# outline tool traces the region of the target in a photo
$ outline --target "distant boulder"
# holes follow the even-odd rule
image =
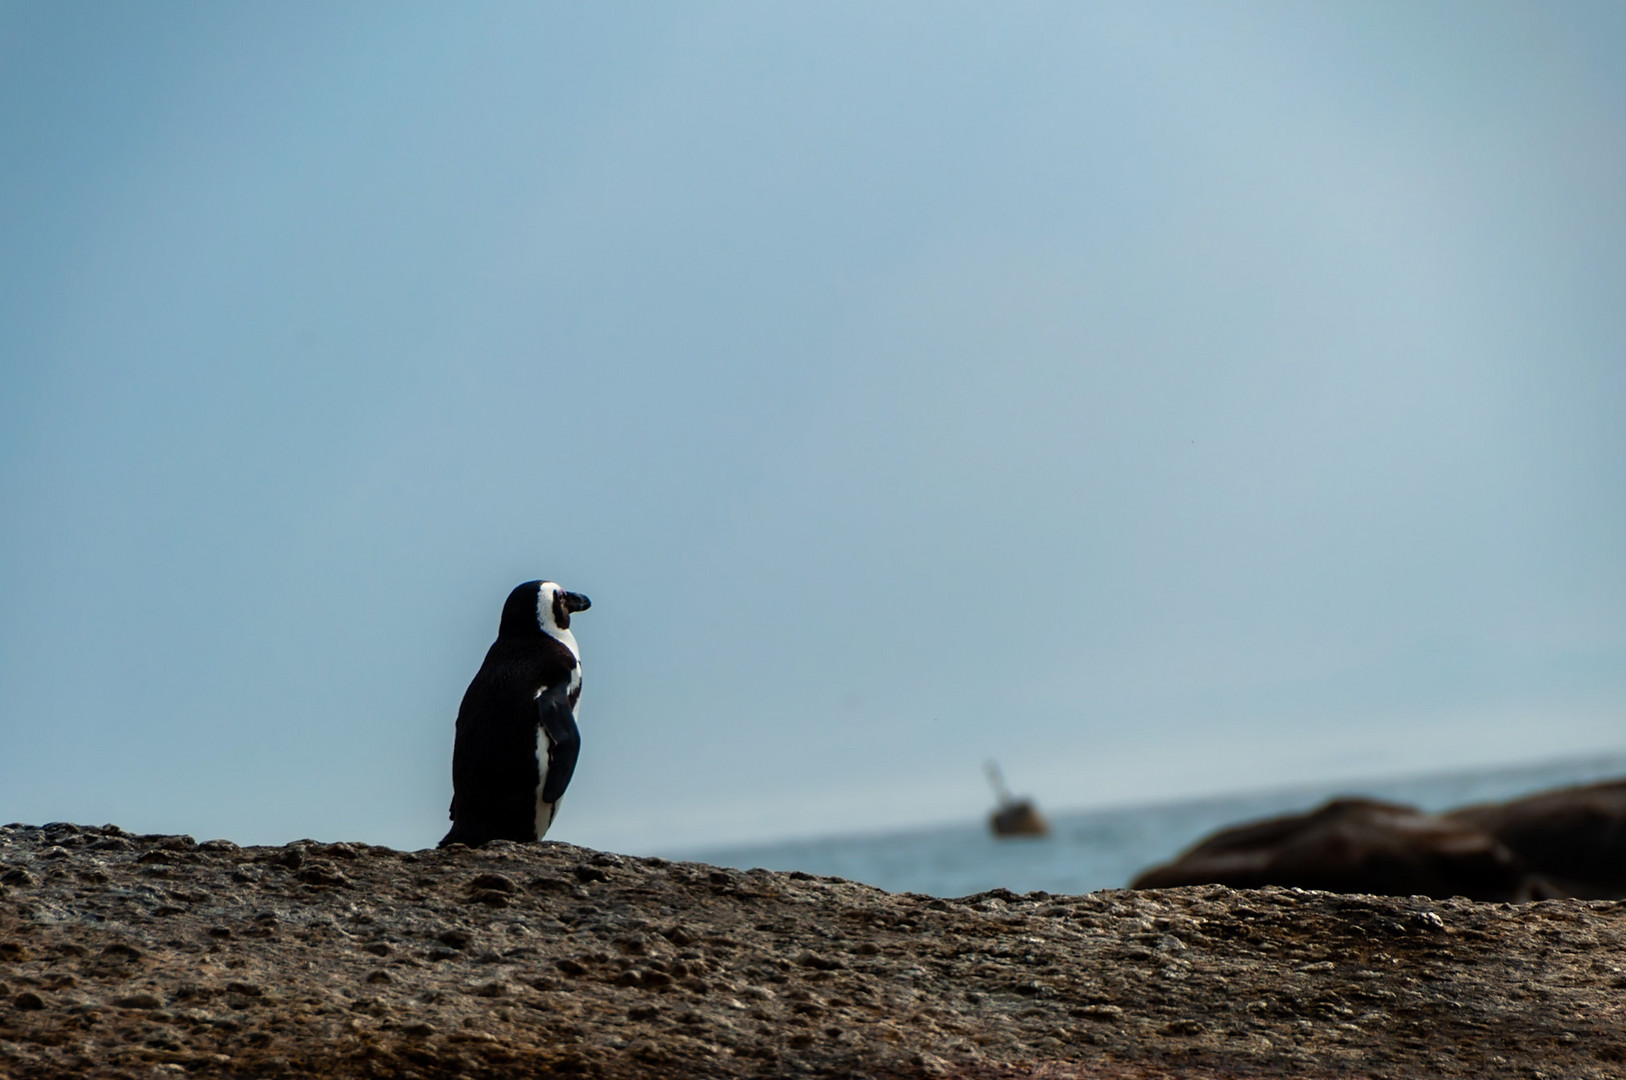
[[[994,835],[1001,838],[1020,837],[1043,837],[1049,834],[1049,826],[1032,801],[1023,799],[1006,803],[990,815],[990,828]]]
[[[1409,806],[1361,798],[1340,798],[1310,812],[1236,826],[1214,834],[1168,864],[1143,872],[1130,886],[1139,889],[1205,884],[1250,888],[1271,885],[1338,892],[1401,896],[1418,894],[1441,898],[1459,896],[1485,901],[1516,901],[1530,898],[1521,860],[1493,835],[1468,823],[1428,814]]]
[[[1591,899],[1626,897],[1626,779],[1559,789],[1504,803],[1471,806],[1448,813],[1445,819],[1489,834],[1519,856],[1529,871],[1542,879],[1536,886],[1543,895],[1565,895]]]

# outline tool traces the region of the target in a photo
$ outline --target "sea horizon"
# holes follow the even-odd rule
[[[1626,777],[1626,749],[1520,764],[1422,771],[1350,781],[1300,783],[1225,794],[1094,807],[1053,809],[1038,805],[1052,827],[1047,837],[995,839],[988,826],[991,803],[982,818],[779,840],[687,847],[658,852],[664,857],[745,869],[795,870],[855,880],[892,891],[956,897],[995,888],[1068,894],[1123,887],[1140,871],[1173,857],[1215,830],[1249,821],[1308,810],[1334,797],[1361,796],[1408,804],[1429,812],[1515,798],[1549,789]]]

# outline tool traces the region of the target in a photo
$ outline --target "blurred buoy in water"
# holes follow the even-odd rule
[[[1041,837],[1049,834],[1049,826],[1031,799],[1013,797],[1004,782],[997,763],[991,760],[985,763],[985,769],[998,801],[998,808],[990,815],[990,827],[995,837]]]

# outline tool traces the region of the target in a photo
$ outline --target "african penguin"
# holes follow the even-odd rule
[[[463,697],[457,719],[452,771],[454,792],[449,814],[454,824],[439,846],[457,843],[478,846],[495,839],[536,842],[548,831],[572,774],[580,747],[575,713],[581,690],[580,653],[570,627],[570,616],[591,606],[588,598],[548,581],[531,581],[514,588],[505,603],[496,640]]]

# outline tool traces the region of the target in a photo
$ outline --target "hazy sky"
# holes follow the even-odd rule
[[[986,809],[985,756],[1051,809],[1626,748],[1626,7],[1616,3],[950,4],[0,4],[0,821],[62,819],[273,843],[304,836],[425,847],[445,831],[453,718],[513,584],[544,576],[586,593],[582,759],[552,838],[638,851],[968,817]]]

